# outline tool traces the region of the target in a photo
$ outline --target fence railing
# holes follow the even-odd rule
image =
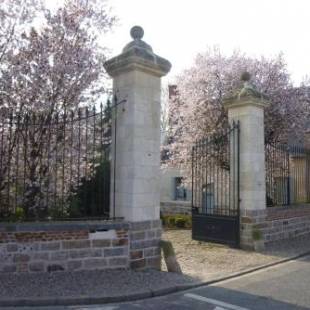
[[[266,182],[267,202],[267,206],[287,205],[301,203],[310,203],[310,150],[300,146],[296,146],[281,144],[269,144],[265,146],[266,162]]]
[[[0,220],[34,220],[89,218],[109,218],[109,200],[110,174],[109,151],[111,140],[111,121],[109,104],[106,108],[101,107],[81,108],[74,111],[64,111],[57,113],[15,113],[11,111],[0,114]]]
[[[235,216],[239,214],[239,123],[234,123],[229,128],[225,129],[220,133],[207,138],[200,141],[195,144],[192,149],[192,203],[193,211],[204,214]]]

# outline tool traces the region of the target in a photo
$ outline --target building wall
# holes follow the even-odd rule
[[[184,176],[183,172],[179,169],[175,168],[162,168],[160,172],[160,202],[176,201],[175,200],[175,179],[184,177]],[[189,188],[185,186],[186,191],[187,195],[186,197],[186,201],[191,201],[191,192]]]
[[[160,174],[160,200],[161,202],[170,201],[174,200],[174,187],[175,183],[174,182],[174,178],[178,177],[182,177],[180,170],[179,170],[175,168],[164,168],[166,169],[161,169]]]

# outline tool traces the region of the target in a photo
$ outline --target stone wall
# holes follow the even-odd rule
[[[266,219],[266,210],[240,210],[240,244],[243,249],[250,250],[261,250],[264,246],[264,242],[261,230],[262,227],[264,227]]]
[[[49,272],[67,270],[77,270],[123,268],[160,268],[160,253],[159,242],[161,234],[160,220],[133,223],[121,222],[80,222],[13,224],[0,224],[0,272]]]
[[[191,202],[185,201],[167,201],[165,202],[161,202],[160,205],[160,210],[163,216],[164,215],[173,215],[178,214],[191,215]]]
[[[161,228],[161,220],[153,220],[155,221],[134,222],[130,224],[130,266],[132,269],[136,269],[151,268],[160,269],[161,259],[161,255],[159,243],[161,236],[162,229]]]
[[[267,209],[267,215],[265,224],[262,228],[265,244],[276,241],[284,239],[289,239],[303,235],[310,234],[310,205],[303,205],[299,206],[291,206],[287,207],[277,208],[276,207]]]
[[[291,205],[293,206],[266,208],[266,210],[250,211],[248,210],[241,213],[241,226],[240,235],[242,248],[249,249],[262,250],[267,245],[273,242],[298,237],[303,235],[310,234],[310,205]]]

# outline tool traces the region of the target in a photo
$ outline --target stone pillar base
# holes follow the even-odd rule
[[[150,221],[131,222],[129,230],[130,232],[129,238],[130,262],[130,269],[141,269],[154,268],[160,271],[161,267],[161,255],[160,242],[162,231],[161,220],[154,220]]]
[[[262,210],[241,210],[240,219],[240,246],[242,249],[249,250],[262,251],[265,247],[264,228],[266,224],[266,217],[267,213],[265,208]]]

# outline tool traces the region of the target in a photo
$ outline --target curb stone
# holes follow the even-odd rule
[[[174,286],[152,290],[148,290],[144,292],[134,293],[129,295],[109,296],[102,297],[98,296],[94,297],[85,296],[79,297],[55,298],[38,298],[34,299],[28,298],[0,300],[0,307],[6,307],[47,306],[61,306],[84,305],[103,304],[138,300],[167,295],[169,294],[187,290],[217,283],[249,274],[253,272],[275,266],[310,255],[310,251],[307,252],[287,258],[281,259],[274,262],[249,269],[212,280],[203,282],[188,284],[182,284]]]

